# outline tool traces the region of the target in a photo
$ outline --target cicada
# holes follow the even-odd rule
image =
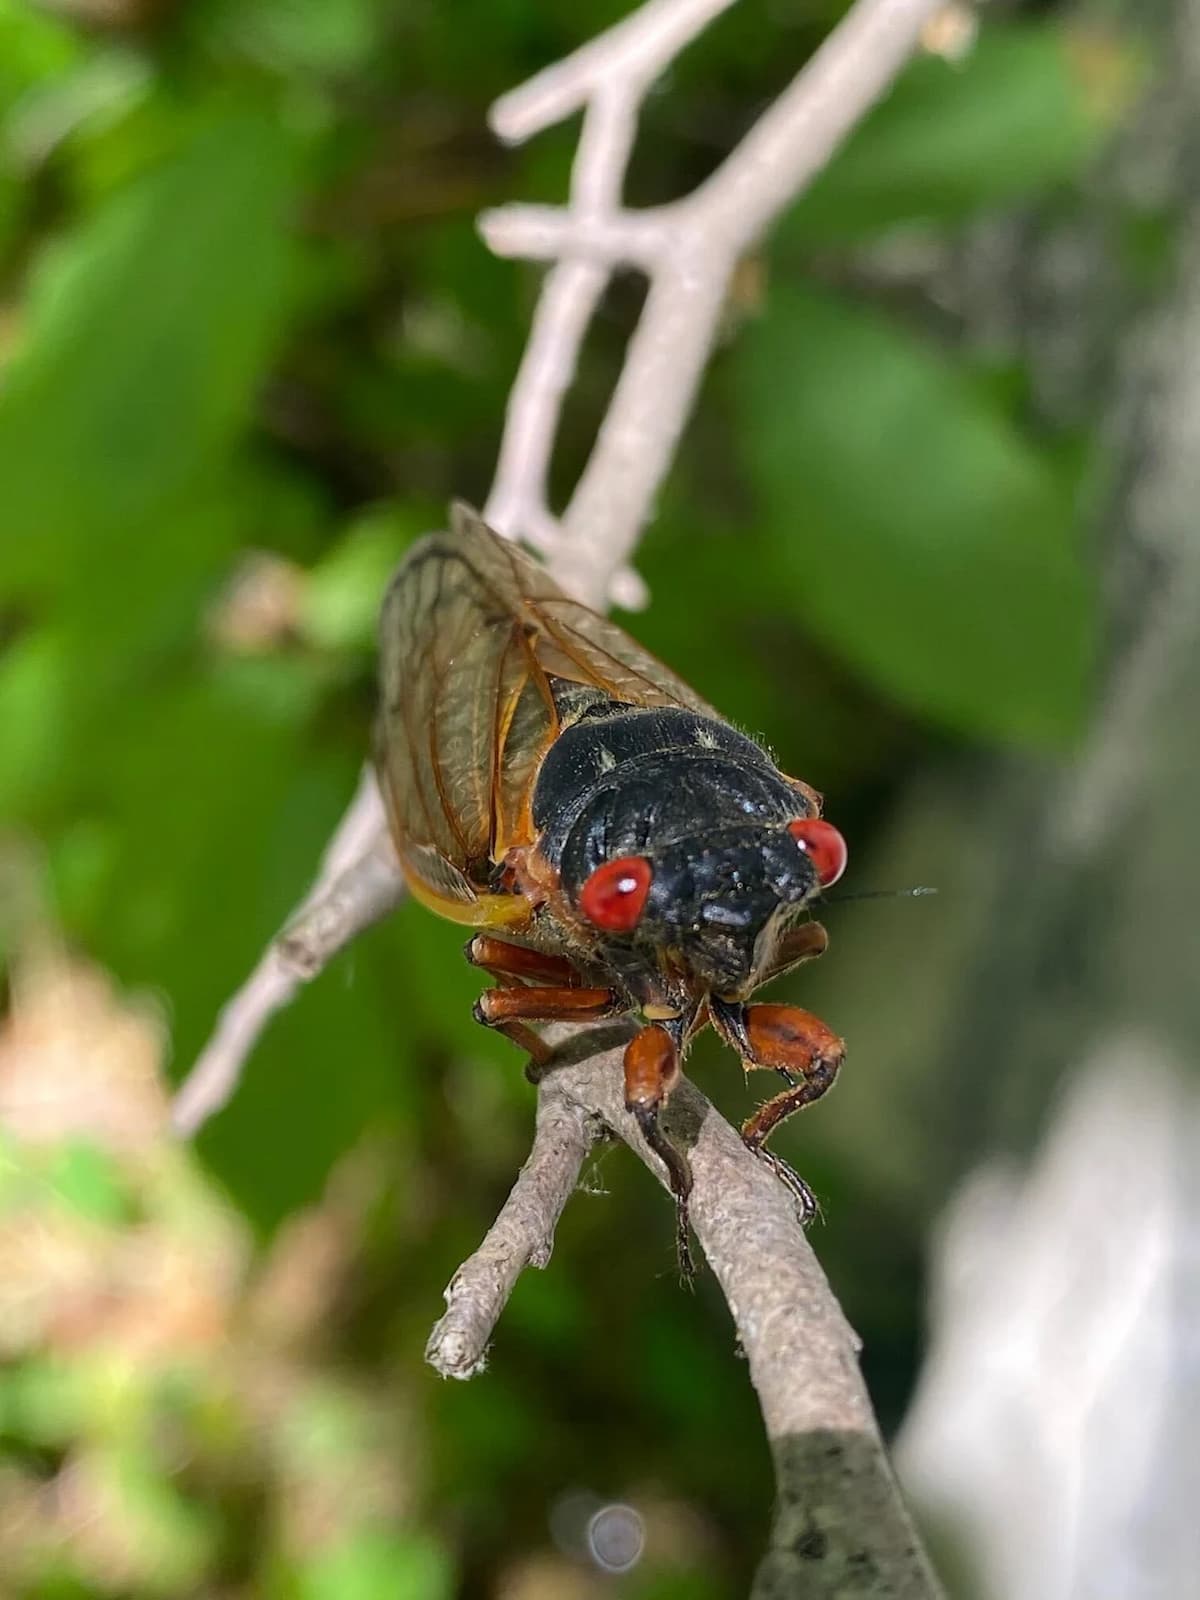
[[[639,1024],[624,1049],[624,1102],[666,1167],[679,1210],[685,1260],[690,1167],[661,1124],[689,1042],[710,1023],[746,1067],[774,1069],[787,1085],[747,1118],[741,1137],[788,1182],[807,1212],[809,1189],[764,1147],[771,1130],[830,1088],[844,1056],[844,1043],[815,1016],[793,1005],[747,1003],[765,982],[825,951],[827,938],[810,907],[844,872],[847,850],[841,834],[821,817],[821,797],[807,784],[782,772],[762,745],[738,730],[615,624],[564,594],[541,565],[492,532],[473,511],[456,505],[449,532],[426,537],[409,551],[386,592],[381,625],[381,704],[375,756],[395,847],[412,895],[433,911],[475,930],[466,947],[467,959],[499,981],[476,1005],[477,1021],[506,1033],[540,1065],[551,1052],[532,1024],[634,1016]]]

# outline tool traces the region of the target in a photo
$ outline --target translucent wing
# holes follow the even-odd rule
[[[380,780],[402,865],[414,893],[454,920],[477,923],[513,920],[526,913],[519,897],[489,892],[506,851],[532,837],[529,803],[538,765],[560,728],[554,681],[590,686],[621,702],[642,706],[677,705],[715,716],[709,706],[613,623],[566,596],[539,564],[493,533],[468,507],[453,507],[450,533],[431,535],[412,548],[393,579],[384,602],[381,626],[381,709],[376,748]]]

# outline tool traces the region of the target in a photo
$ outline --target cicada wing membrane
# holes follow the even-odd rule
[[[494,890],[498,867],[509,851],[532,841],[530,801],[539,765],[560,727],[554,680],[594,687],[612,699],[641,707],[677,705],[715,716],[707,704],[617,626],[564,594],[540,565],[491,531],[471,509],[456,504],[449,533],[431,535],[412,548],[389,587],[381,622],[381,708],[375,747],[379,776],[401,864],[416,896],[453,920],[483,925],[515,920],[528,911]]]

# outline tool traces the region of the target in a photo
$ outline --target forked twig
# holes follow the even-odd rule
[[[484,214],[479,223],[486,242],[498,255],[555,260],[546,287],[564,299],[569,270],[578,314],[561,318],[574,331],[611,273],[622,265],[641,269],[649,279],[649,293],[594,448],[557,531],[547,508],[545,473],[557,410],[540,433],[527,416],[526,376],[531,399],[537,374],[530,348],[513,392],[509,414],[522,420],[520,433],[502,453],[495,487],[485,512],[499,529],[542,547],[564,587],[597,607],[606,604],[611,579],[628,562],[665,476],[715,339],[734,269],[779,214],[825,166],[842,141],[889,86],[943,0],[861,0],[714,173],[689,196],[641,212],[621,208],[617,197],[628,154],[631,111],[688,37],[727,4],[653,0],[632,17],[498,102],[491,119],[501,136],[517,143],[584,106],[583,132],[567,209],[512,204]],[[572,371],[582,330],[569,357]]]
[[[425,1353],[427,1361],[444,1377],[469,1378],[483,1370],[492,1332],[522,1271],[530,1265],[543,1269],[550,1261],[556,1224],[578,1182],[581,1169],[599,1130],[597,1119],[583,1107],[557,1093],[539,1094],[535,1134],[530,1155],[518,1174],[513,1189],[479,1249],[458,1269],[445,1292],[447,1311],[431,1332]]]
[[[705,1256],[723,1291],[749,1367],[774,1457],[779,1490],[773,1534],[753,1591],[753,1598],[935,1600],[940,1592],[899,1494],[859,1369],[857,1337],[847,1323],[800,1225],[790,1193],[686,1078],[673,1093],[668,1121],[672,1138],[687,1150],[694,1180],[690,1215]],[[470,1377],[484,1368],[490,1334],[523,1266],[547,1263],[555,1225],[597,1131],[608,1130],[630,1146],[669,1189],[665,1172],[623,1104],[620,1031],[607,1028],[564,1045],[540,1084],[537,1136],[512,1193],[479,1250],[461,1266],[446,1290],[447,1313],[435,1327],[425,1354],[443,1376]]]
[[[582,107],[583,125],[567,209],[507,206],[480,219],[485,240],[499,254],[551,261],[508,409],[497,475],[484,515],[500,531],[538,547],[564,588],[599,608],[618,590],[630,600],[639,586],[625,568],[663,480],[713,344],[733,271],[778,213],[811,180],[900,69],[943,0],[861,0],[715,173],[693,193],[663,207],[637,213],[621,207],[621,189],[640,104],[669,61],[732,0],[649,0],[622,22],[495,104],[492,123],[503,138],[519,142]],[[824,1600],[887,1595],[899,1600],[932,1600],[939,1592],[898,1496],[858,1370],[855,1343],[780,1185],[686,1079],[672,1095],[671,1128],[688,1147],[693,1172],[692,1217],[706,1256],[726,1295],[759,1397],[776,1462],[779,1493],[775,1535],[754,1590],[756,1600],[790,1594]],[[592,1035],[540,1083],[534,1148],[493,1228],[447,1289],[447,1312],[432,1334],[427,1356],[441,1373],[465,1377],[481,1368],[493,1328],[524,1265],[548,1260],[553,1230],[597,1130],[609,1128],[657,1172],[659,1166],[621,1102],[619,1051],[601,1049]],[[229,1096],[262,1026],[347,940],[395,903],[401,890],[372,776],[367,773],[330,856],[300,914],[223,1013],[213,1039],[180,1093],[175,1122],[189,1132]],[[649,293],[590,459],[559,524],[547,507],[547,472],[561,408],[588,324],[611,273],[626,264],[648,276]]]
[[[484,512],[492,527],[541,549],[562,586],[592,605],[603,606],[615,586],[626,604],[644,597],[626,565],[666,471],[714,338],[728,283],[738,259],[820,168],[897,73],[942,0],[862,0],[711,178],[689,197],[645,213],[620,208],[620,192],[641,101],[674,56],[733,0],[649,0],[628,18],[495,103],[491,119],[501,137],[517,142],[584,106],[584,122],[566,210],[507,206],[480,219],[486,241],[501,253],[557,260],[543,286],[527,346],[509,401],[496,478]],[[354,936],[384,913],[403,892],[397,877],[386,883],[390,849],[373,775],[368,769],[307,900],[223,1011],[208,1044],[179,1090],[173,1119],[180,1132],[192,1134],[229,1099],[269,1019]],[[546,475],[562,405],[595,304],[613,270],[624,262],[643,267],[652,286],[595,449],[559,528],[547,506]]]

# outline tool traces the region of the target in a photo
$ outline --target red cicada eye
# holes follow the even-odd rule
[[[844,837],[831,823],[815,818],[801,818],[788,823],[788,831],[810,858],[822,887],[828,888],[841,877],[847,865],[848,853]]]
[[[590,874],[581,890],[579,904],[583,915],[596,926],[610,933],[629,933],[636,927],[642,914],[653,877],[650,861],[643,857],[624,857],[605,863]]]

